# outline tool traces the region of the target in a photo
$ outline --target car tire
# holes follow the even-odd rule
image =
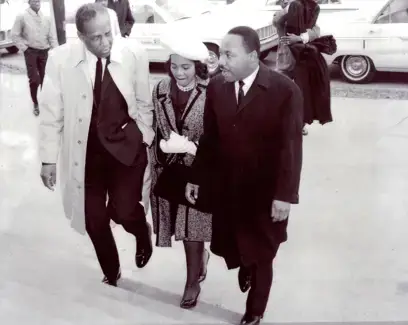
[[[341,58],[340,63],[340,69],[343,79],[351,83],[368,83],[372,81],[374,77],[375,73],[375,69],[374,65],[372,61],[369,57],[365,56],[348,55]]]
[[[12,47],[8,47],[5,49],[9,52],[7,53],[13,54],[17,53],[19,50],[16,46],[10,46]]]
[[[206,46],[209,52],[209,57],[208,68],[209,74],[213,76],[214,75],[218,74],[220,70],[219,65],[219,48],[217,45],[209,43],[205,43]]]

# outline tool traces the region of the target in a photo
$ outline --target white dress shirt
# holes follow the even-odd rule
[[[97,57],[87,49],[86,50],[86,59],[92,84],[94,88],[96,69]],[[106,58],[102,58],[102,80],[104,75],[104,74],[106,66]]]
[[[17,16],[11,31],[11,35],[14,43],[23,53],[28,47],[38,49],[46,49],[58,47],[58,42],[57,37],[53,31],[49,17],[44,16],[40,10],[38,13],[29,8],[22,13],[23,14]]]
[[[251,74],[241,81],[245,82],[244,83],[243,89],[244,95],[246,95],[253,83],[257,75],[259,70],[259,65]],[[235,89],[237,101],[238,101],[239,85],[239,81],[236,81],[235,84]]]

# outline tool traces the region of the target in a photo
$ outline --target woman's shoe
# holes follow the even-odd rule
[[[185,299],[183,298],[180,303],[180,307],[184,309],[190,309],[194,308],[197,304],[198,298],[200,294],[201,290],[199,283],[198,285],[198,290],[195,297],[190,299]]]
[[[201,268],[200,273],[198,280],[199,283],[203,282],[206,278],[207,274],[207,266],[210,258],[210,254],[206,249],[205,252],[205,258],[203,262],[203,264]]]

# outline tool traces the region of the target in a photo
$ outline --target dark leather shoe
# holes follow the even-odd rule
[[[117,276],[115,280],[109,280],[106,276],[103,278],[102,283],[107,284],[112,286],[117,287],[117,282],[121,277],[121,272],[119,269]]]
[[[190,309],[194,308],[197,304],[199,295],[200,295],[201,290],[200,286],[199,289],[195,297],[191,299],[182,299],[180,303],[180,307],[184,309]]]
[[[240,325],[259,325],[263,317],[261,316],[257,316],[246,314],[245,314],[241,320]]]
[[[203,282],[206,278],[207,274],[207,266],[210,258],[210,254],[206,249],[204,254],[206,255],[201,268],[200,273],[198,280],[199,283]]]
[[[146,266],[150,259],[151,258],[153,249],[151,235],[152,237],[152,229],[150,225],[151,224],[147,224],[148,230],[148,237],[142,240],[141,240],[137,238],[137,245],[135,261],[136,261],[136,265],[138,268],[142,268]]]
[[[238,273],[238,278],[239,286],[242,292],[244,293],[248,291],[251,286],[251,270],[252,269],[241,266]]]
[[[40,111],[39,110],[39,106],[38,104],[34,104],[33,113],[35,116],[39,116]]]

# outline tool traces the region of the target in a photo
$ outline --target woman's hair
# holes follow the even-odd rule
[[[207,65],[199,61],[193,61],[195,68],[196,76],[201,79],[205,80],[209,78],[209,74]],[[171,71],[171,58],[169,58],[169,60],[165,63],[165,67],[168,74],[173,80],[174,78],[174,77]]]

